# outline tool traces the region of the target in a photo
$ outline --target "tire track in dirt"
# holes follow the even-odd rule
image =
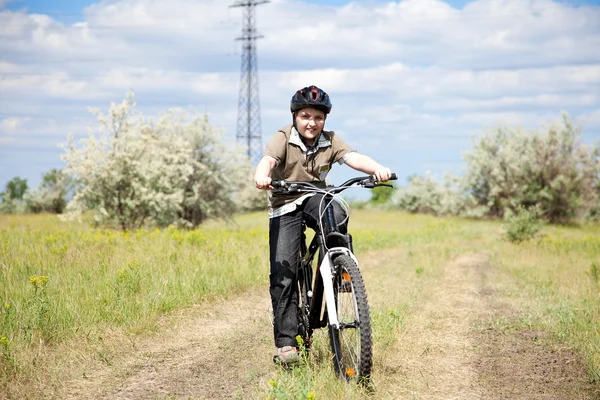
[[[543,343],[531,339],[545,336],[544,332],[534,332],[515,329],[495,329],[492,322],[500,320],[513,321],[518,313],[502,295],[494,290],[491,280],[498,276],[490,264],[488,255],[481,253],[462,256],[444,266],[442,276],[423,301],[425,302],[412,318],[406,329],[401,332],[396,346],[397,358],[390,363],[390,369],[398,372],[401,378],[392,383],[388,392],[392,398],[421,399],[545,399],[599,399],[600,395],[598,385],[592,386],[587,380],[584,367],[578,356],[569,349],[559,348],[550,341]]]
[[[272,330],[268,317],[268,293],[264,290],[242,295],[229,301],[215,303],[203,308],[202,315],[189,310],[183,322],[154,337],[138,340],[135,351],[122,357],[111,367],[104,365],[96,365],[91,376],[66,383],[62,399],[109,399],[113,400],[160,399],[169,398],[202,399],[253,398],[258,387],[264,387],[274,368],[269,358],[272,353]]]
[[[422,399],[478,399],[483,398],[484,391],[478,383],[476,366],[471,362],[475,345],[469,335],[472,322],[478,316],[486,312],[485,306],[473,298],[472,293],[476,293],[480,285],[480,278],[473,273],[473,269],[464,267],[468,265],[486,263],[488,259],[483,255],[470,255],[461,257],[445,266],[442,277],[433,289],[425,304],[416,313],[405,330],[401,333],[398,342],[399,358],[395,365],[404,377],[398,389],[403,398]]]

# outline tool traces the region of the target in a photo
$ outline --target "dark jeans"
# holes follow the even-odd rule
[[[297,270],[300,259],[300,246],[302,238],[302,221],[304,220],[307,226],[314,230],[316,229],[322,195],[317,194],[309,198],[293,212],[277,217],[271,218],[269,224],[270,262],[270,292],[274,316],[274,339],[276,347],[297,346],[296,338],[298,331],[297,309],[298,305],[298,288],[296,282]],[[340,205],[334,201],[331,206],[333,207],[336,220],[342,233],[347,233],[347,226],[346,213]]]

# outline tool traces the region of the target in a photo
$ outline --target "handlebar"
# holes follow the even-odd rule
[[[383,185],[377,179],[375,175],[365,176],[352,178],[338,186],[329,186],[324,189],[329,192],[338,193],[356,184],[357,185],[367,188],[372,188]],[[285,189],[295,191],[302,191],[323,190],[323,188],[318,186],[312,182],[304,182],[292,181],[279,180],[270,182],[273,188]],[[392,173],[390,179],[391,180],[397,180],[398,178],[396,173]]]

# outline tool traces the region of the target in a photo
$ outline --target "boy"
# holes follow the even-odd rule
[[[293,95],[290,105],[293,123],[281,129],[270,139],[263,156],[257,166],[254,179],[257,189],[272,189],[271,182],[275,180],[304,181],[320,184],[325,188],[325,179],[334,162],[345,164],[358,171],[371,175],[375,175],[379,181],[388,181],[392,172],[367,156],[357,153],[332,131],[323,131],[325,121],[332,108],[329,96],[321,89],[313,85],[299,90]],[[312,229],[317,228],[319,206],[322,194],[274,195],[270,191],[269,198],[270,291],[274,317],[274,338],[276,349],[274,360],[286,364],[295,363],[299,357],[296,346],[298,293],[295,281],[299,258],[300,243],[302,236],[302,220]],[[337,221],[346,221],[340,228],[344,234],[347,228],[347,220],[345,212],[337,202],[333,202],[334,213]]]

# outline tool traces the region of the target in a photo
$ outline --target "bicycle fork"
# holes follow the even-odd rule
[[[337,316],[335,301],[335,297],[333,285],[333,274],[336,273],[333,269],[332,257],[339,255],[346,255],[349,257],[358,265],[358,261],[354,255],[349,249],[342,247],[335,247],[330,249],[323,258],[321,265],[319,267],[319,271],[322,277],[324,291],[329,325],[339,330],[340,325]]]

